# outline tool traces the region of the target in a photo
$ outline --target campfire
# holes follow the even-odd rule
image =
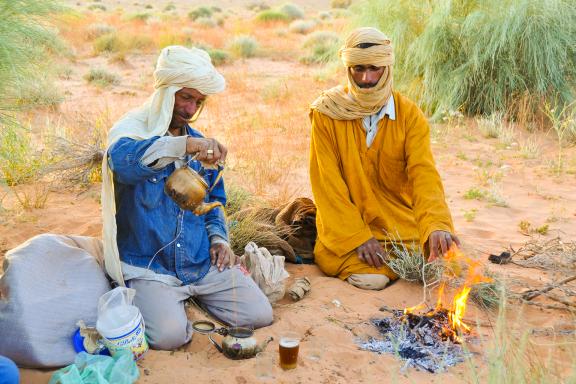
[[[464,321],[464,316],[469,295],[473,284],[490,280],[477,272],[479,263],[466,257],[459,249],[453,248],[445,257],[445,263],[448,267],[439,289],[437,302],[434,308],[418,314],[427,307],[423,303],[416,306],[399,310],[390,310],[392,316],[381,319],[373,319],[372,323],[383,337],[382,339],[372,337],[359,343],[362,349],[380,353],[386,352],[396,354],[406,361],[405,368],[410,367],[422,368],[430,372],[438,372],[465,360],[466,353],[462,346],[466,336],[471,334],[471,328]],[[459,266],[464,263],[466,267],[466,276],[464,284],[459,288],[449,306],[443,304],[444,296],[445,280],[462,275],[462,270]]]

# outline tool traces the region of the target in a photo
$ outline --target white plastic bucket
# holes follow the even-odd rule
[[[104,339],[104,343],[112,355],[121,350],[131,350],[135,360],[139,359],[148,351],[148,344],[145,335],[145,327],[142,316],[138,308],[132,305],[114,307],[107,310],[98,318],[96,326],[97,330]]]

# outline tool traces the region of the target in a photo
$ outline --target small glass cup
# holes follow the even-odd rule
[[[273,353],[264,351],[260,352],[256,355],[256,376],[259,380],[263,381],[274,380],[273,369],[275,362],[275,356]]]
[[[279,345],[279,353],[280,367],[285,370],[295,369],[297,366],[298,356],[300,341],[300,337],[298,333],[290,331],[288,331],[281,334]]]
[[[304,356],[307,360],[314,361],[319,361],[322,357],[324,350],[324,345],[321,338],[316,337],[312,338],[306,340],[302,346]]]

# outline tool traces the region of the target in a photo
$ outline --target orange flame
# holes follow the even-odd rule
[[[462,332],[470,332],[470,328],[463,322],[464,313],[465,313],[467,299],[471,288],[466,286],[454,297],[453,304],[451,311],[449,313],[449,318],[452,328],[453,329]]]

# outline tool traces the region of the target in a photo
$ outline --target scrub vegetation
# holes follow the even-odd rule
[[[358,25],[376,25],[392,38],[396,59],[394,71],[395,87],[415,100],[430,118],[432,147],[458,232],[473,244],[466,251],[484,261],[488,253],[523,241],[528,236],[574,235],[575,224],[573,191],[576,187],[576,105],[574,101],[576,72],[576,9],[571,2],[559,0],[406,1],[370,0],[366,2],[326,1],[324,9],[292,4],[258,2],[222,10],[208,5],[178,2],[157,4],[67,1],[73,11],[52,0],[0,0],[0,229],[4,235],[21,228],[29,236],[54,229],[99,237],[101,226],[99,207],[100,169],[108,129],[126,112],[143,103],[153,90],[152,72],[159,49],[175,44],[205,48],[227,80],[226,93],[209,97],[195,128],[225,143],[229,149],[225,172],[228,200],[226,207],[234,250],[241,255],[247,241],[271,241],[285,235],[257,227],[263,217],[237,214],[250,207],[277,207],[297,196],[311,196],[307,173],[310,136],[309,105],[323,90],[344,82],[345,72],[338,63],[338,50],[347,31]],[[575,383],[573,335],[551,341],[542,349],[522,321],[525,308],[512,311],[508,288],[499,278],[493,283],[477,283],[470,295],[477,306],[489,308],[497,323],[489,331],[487,362],[473,356],[464,379],[475,383],[533,383],[556,382]],[[388,266],[415,284],[437,280],[444,271],[439,263],[425,264],[419,251],[400,247]],[[94,223],[52,224],[51,210],[93,212]],[[518,322],[509,322],[511,311],[518,315]]]

